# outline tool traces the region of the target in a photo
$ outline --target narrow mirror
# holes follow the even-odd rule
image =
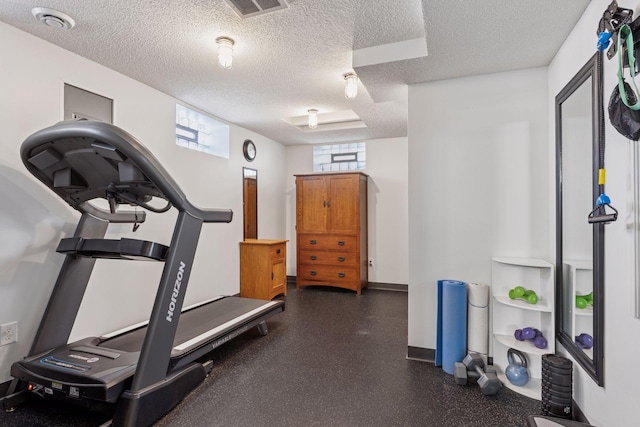
[[[243,201],[244,231],[244,240],[249,239],[257,239],[258,233],[257,224],[258,226],[258,219],[257,214],[258,210],[257,185],[257,170],[249,168],[243,167]]]
[[[604,224],[588,224],[587,218],[599,193],[597,178],[599,166],[599,144],[603,127],[601,79],[601,54],[596,53],[556,97],[556,205],[557,213],[556,252],[556,325],[558,340],[585,370],[599,385],[603,385],[602,365],[603,361],[603,268],[604,250],[603,246]]]

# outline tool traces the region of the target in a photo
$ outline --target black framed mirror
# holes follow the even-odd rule
[[[602,80],[602,54],[598,51],[578,72],[557,96],[555,101],[556,137],[556,338],[598,385],[604,386],[603,369],[604,349],[604,223],[589,224],[587,219],[600,192],[598,181],[598,171],[600,167],[599,146],[604,137],[604,122]]]

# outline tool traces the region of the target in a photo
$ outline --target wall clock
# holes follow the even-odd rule
[[[256,148],[254,143],[250,139],[246,139],[244,142],[243,147],[243,152],[244,156],[247,161],[252,161],[255,159],[256,155]]]

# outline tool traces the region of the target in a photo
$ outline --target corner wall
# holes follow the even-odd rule
[[[548,139],[546,68],[526,70],[433,82],[409,86],[409,312],[408,346],[435,349],[436,341],[436,284],[438,279],[451,279],[489,284],[491,277],[491,258],[495,256],[551,258],[546,245],[549,227],[547,214],[549,169],[547,155]]]
[[[63,259],[55,250],[60,238],[73,234],[79,215],[26,171],[20,159],[19,150],[22,141],[31,133],[62,120],[63,84],[67,83],[114,99],[114,123],[131,133],[149,148],[176,180],[193,203],[202,207],[231,208],[235,213],[231,224],[204,224],[185,301],[187,305],[213,296],[239,293],[239,242],[243,237],[242,210],[242,165],[259,169],[259,230],[261,238],[283,238],[285,234],[285,173],[285,149],[281,144],[234,125],[230,128],[230,160],[180,148],[175,145],[175,109],[176,99],[116,72],[0,22],[0,94],[0,127],[3,131],[0,140],[0,238],[0,324],[18,320],[19,343],[0,347],[0,382],[8,381],[10,365],[27,354]],[[163,265],[159,263],[98,260],[70,339],[108,332],[147,319],[153,303]],[[148,220],[133,234],[130,225],[112,225],[106,238],[127,237],[169,243],[176,218],[175,211],[163,215],[149,214]],[[252,138],[258,147],[258,158],[247,164],[242,155],[242,141]]]
[[[619,134],[610,124],[607,109],[610,96],[617,82],[617,56],[611,60],[604,59],[604,97],[607,181],[606,192],[619,212],[618,221],[605,227],[605,308],[604,387],[597,386],[587,374],[576,363],[574,369],[574,399],[592,424],[604,427],[611,426],[638,426],[637,406],[640,399],[640,391],[634,381],[636,377],[629,369],[633,364],[633,357],[640,352],[640,320],[634,317],[635,286],[633,276],[634,260],[638,257],[633,248],[633,210],[638,208],[638,202],[632,198],[632,143]],[[598,0],[591,2],[548,68],[549,93],[548,104],[550,125],[548,150],[552,164],[555,140],[553,118],[556,95],[595,52],[596,36],[599,21],[610,0]],[[621,3],[620,7],[634,9],[634,19],[639,13],[640,1],[633,0]],[[555,241],[555,230],[551,228],[548,241],[552,246]],[[552,192],[549,201],[550,206],[555,206]],[[558,351],[570,357],[560,345]]]

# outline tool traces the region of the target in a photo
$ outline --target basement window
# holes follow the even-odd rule
[[[176,103],[176,145],[186,148],[229,159],[229,125]]]
[[[327,145],[313,147],[313,172],[319,172],[347,171],[360,170],[366,169],[366,142],[354,143]]]

